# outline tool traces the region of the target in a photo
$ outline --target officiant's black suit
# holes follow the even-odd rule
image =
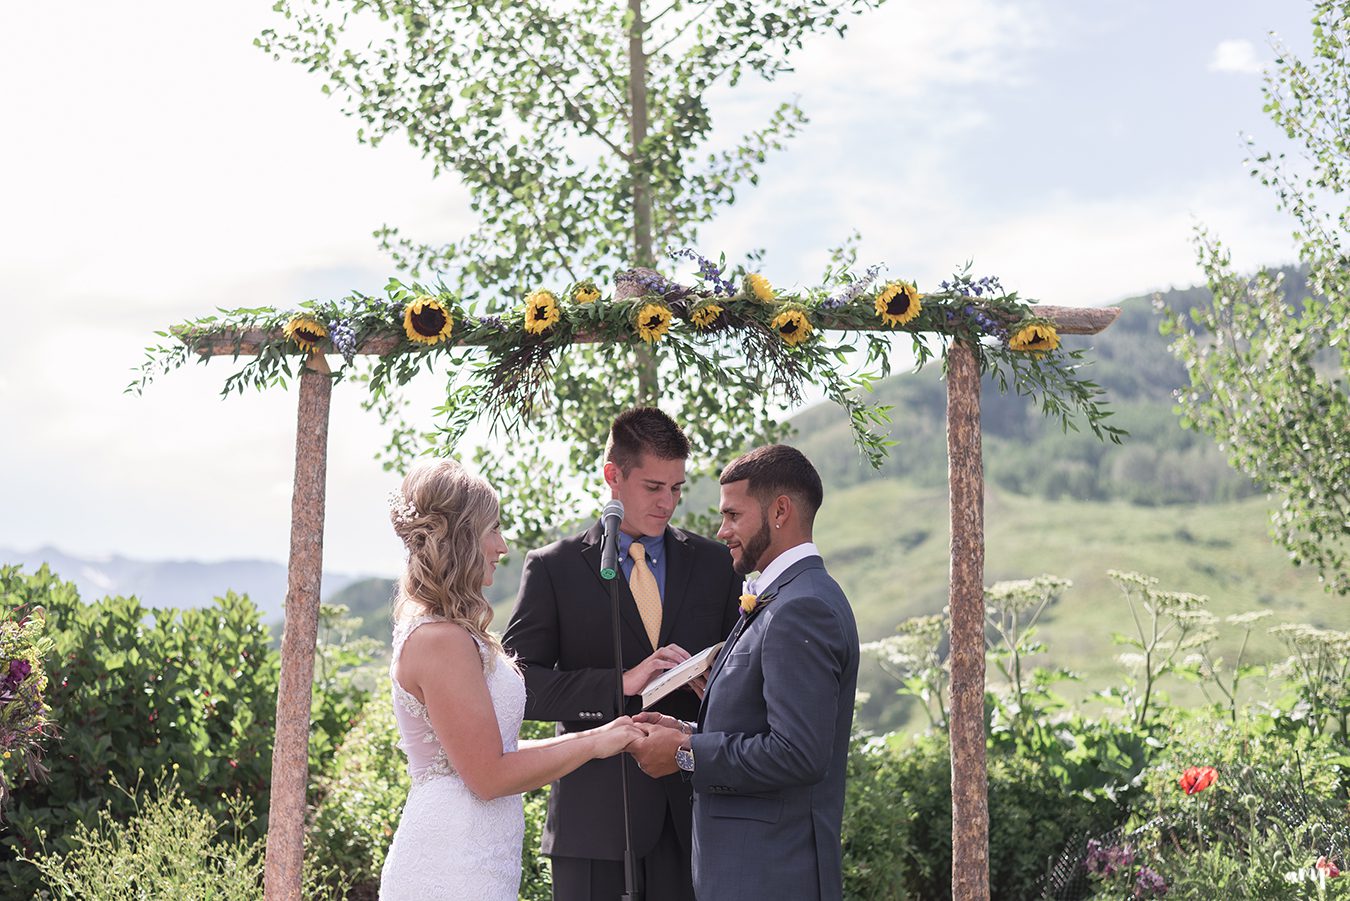
[[[609,586],[600,576],[601,528],[599,522],[585,532],[527,554],[517,603],[503,640],[522,665],[527,690],[526,719],[558,721],[558,734],[589,729],[614,719],[616,686]],[[611,885],[616,871],[621,885],[624,844],[620,764],[627,766],[634,854],[639,858],[665,859],[683,854],[681,872],[687,872],[691,843],[691,787],[677,775],[654,780],[641,772],[627,755],[592,761],[552,784],[541,848],[554,862],[554,899],[566,901],[612,896],[597,883],[588,888],[577,872],[594,871],[593,882]],[[665,532],[666,568],[659,645],[676,644],[693,654],[726,638],[736,622],[741,584],[724,545],[687,531],[668,527]],[[622,571],[618,578],[623,669],[635,667],[655,652]],[[680,688],[652,708],[683,720],[696,719],[700,701],[692,691]],[[661,878],[647,882],[643,901],[692,898],[692,887]],[[638,713],[641,700],[630,697],[625,714]]]

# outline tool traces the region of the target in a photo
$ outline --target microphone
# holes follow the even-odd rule
[[[618,569],[618,530],[624,514],[624,505],[619,499],[613,499],[603,507],[601,516],[603,531],[600,576],[606,580],[615,580]]]

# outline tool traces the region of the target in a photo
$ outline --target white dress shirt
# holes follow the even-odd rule
[[[820,556],[820,552],[814,543],[808,541],[795,546],[783,552],[772,561],[757,578],[747,578],[744,583],[744,593],[758,595],[762,589],[766,589],[793,564],[811,556]]]

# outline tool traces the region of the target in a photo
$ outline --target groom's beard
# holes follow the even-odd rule
[[[767,550],[771,541],[771,534],[766,516],[758,533],[747,543],[742,544],[742,553],[738,563],[733,567],[737,575],[746,576],[760,569],[759,561]]]

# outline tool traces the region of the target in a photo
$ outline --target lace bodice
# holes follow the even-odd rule
[[[393,636],[393,650],[390,671],[396,721],[400,735],[399,747],[407,754],[409,773],[414,786],[438,777],[458,777],[433,729],[426,706],[400,685],[395,675],[395,669],[408,636],[424,623],[444,621],[440,616],[422,616],[396,623]],[[484,662],[486,679],[496,715],[504,752],[516,751],[525,704],[525,686],[522,678],[510,659],[499,653],[493,658],[488,647],[475,639]]]

